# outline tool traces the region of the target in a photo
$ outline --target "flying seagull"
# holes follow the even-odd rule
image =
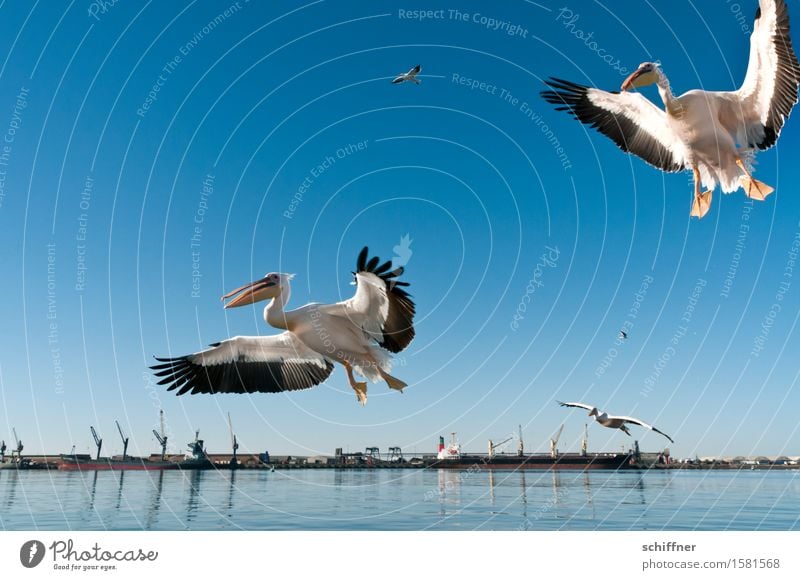
[[[594,416],[597,423],[605,427],[619,429],[628,435],[631,435],[625,423],[635,424],[658,433],[664,436],[674,444],[674,440],[666,434],[654,427],[638,419],[625,416],[614,416],[600,411],[595,407],[586,404],[574,402],[564,402],[556,401],[563,407],[569,407],[582,408],[590,411],[588,416]]]
[[[628,338],[628,334],[624,331],[620,330],[619,333],[619,337],[620,339],[625,340]]]
[[[421,70],[421,65],[417,65],[406,73],[400,75],[393,79],[391,83],[397,84],[402,83],[408,81],[412,82],[416,84],[420,84],[421,80],[417,79],[416,76]]]
[[[404,289],[409,284],[399,280],[404,268],[392,268],[391,260],[381,264],[378,256],[368,259],[369,253],[366,246],[358,256],[355,277],[356,293],[351,299],[332,304],[312,303],[290,311],[283,310],[289,300],[292,274],[270,273],[256,281],[236,289],[223,296],[222,300],[230,299],[225,308],[239,307],[270,299],[264,310],[264,320],[273,327],[285,330],[281,334],[266,336],[239,336],[214,344],[201,352],[173,358],[155,358],[160,363],[151,367],[162,384],[179,394],[279,392],[307,389],[325,381],[337,362],[345,368],[349,382],[361,404],[366,404],[367,383],[355,380],[354,372],[374,382],[384,380],[390,388],[401,391],[408,384],[390,375],[392,354],[404,350],[414,338],[413,318],[416,306]]]
[[[789,16],[785,0],[760,0],[750,40],[750,55],[745,79],[738,91],[717,91],[691,90],[679,96],[673,96],[670,84],[659,63],[645,62],[622,83],[621,92],[609,92],[554,78],[545,82],[554,90],[542,92],[543,98],[609,137],[624,151],[631,153],[664,172],[693,171],[694,199],[690,216],[701,218],[710,210],[712,194],[718,183],[725,194],[736,191],[740,186],[751,199],[764,200],[774,189],[752,177],[752,169],[756,151],[769,149],[775,144],[783,125],[797,101],[800,82],[800,66],[789,35]],[[656,83],[665,111],[638,93],[627,91]],[[701,185],[708,190],[701,193]]]

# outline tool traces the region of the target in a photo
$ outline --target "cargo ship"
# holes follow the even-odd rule
[[[93,458],[87,454],[61,454],[58,469],[65,471],[92,471],[115,470],[146,470],[144,471],[175,469],[179,467],[179,463],[168,461],[154,461],[143,458],[126,457],[122,458],[110,457],[103,457]]]
[[[123,445],[123,452],[121,456],[109,457],[100,457],[103,439],[99,437],[94,427],[89,427],[97,448],[96,457],[92,458],[89,454],[77,454],[73,452],[69,454],[61,454],[58,466],[58,470],[69,471],[94,471],[117,470],[152,471],[178,469],[179,463],[165,460],[166,444],[167,440],[163,428],[163,411],[162,414],[162,432],[152,431],[162,444],[161,460],[151,460],[144,458],[127,456],[129,438],[125,436],[118,422],[116,423]]]
[[[581,470],[596,469],[615,470],[636,468],[636,452],[620,453],[587,453],[585,439],[580,453],[559,453],[555,447],[556,440],[551,440],[551,453],[525,454],[521,436],[518,450],[516,454],[497,453],[494,449],[503,443],[495,445],[490,439],[488,454],[463,453],[454,433],[452,433],[450,445],[445,446],[444,437],[440,437],[436,462],[429,463],[428,468],[439,469],[476,470],[547,470],[556,469]]]

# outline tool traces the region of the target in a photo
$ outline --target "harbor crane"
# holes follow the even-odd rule
[[[232,423],[230,414],[228,411],[228,418],[229,428],[231,439],[232,450],[233,454],[230,463],[230,468],[234,469],[238,466],[237,451],[239,447],[237,439],[232,427]]]
[[[389,447],[389,461],[403,462],[403,456],[402,452],[401,447],[397,446],[392,446],[394,447]]]
[[[167,445],[167,435],[165,434],[164,417],[163,408],[160,412],[160,432],[157,432],[154,428],[153,433],[156,438],[161,446],[161,461],[165,461]]]
[[[374,460],[378,460],[380,459],[380,455],[379,448],[377,447],[366,447],[365,450],[365,456]]]
[[[97,448],[97,452],[96,459],[99,460],[103,441],[98,435],[94,427],[90,426],[91,433],[94,439]]]
[[[127,451],[129,440],[124,434],[119,423],[115,420],[116,425],[123,443],[123,450],[122,459],[124,462],[127,458]],[[98,453],[98,459],[99,457],[99,451]]]
[[[16,448],[12,452],[12,460],[16,451],[17,461],[21,461],[22,457],[23,443],[18,437],[15,428],[11,428],[14,436]]]
[[[581,455],[586,457],[588,450],[588,424],[584,424],[584,431],[581,446]]]
[[[558,454],[557,445],[564,428],[564,424],[562,424],[560,428],[557,432],[555,436],[550,440],[550,450],[552,458],[557,458]]]
[[[488,443],[489,458],[494,457],[496,449],[500,447],[512,439],[514,437],[509,437],[501,442],[496,444],[490,439]]]

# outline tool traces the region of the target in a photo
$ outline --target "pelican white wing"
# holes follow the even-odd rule
[[[596,408],[593,406],[577,402],[563,402],[557,401],[561,407],[567,407],[582,408],[590,411]]]
[[[764,150],[774,145],[785,121],[788,117],[792,108],[798,101],[798,86],[800,82],[800,65],[794,52],[789,32],[788,10],[784,0],[760,0],[750,40],[750,53],[745,80],[739,90],[726,94],[735,97],[727,102],[729,106],[720,111],[720,121],[730,130],[745,123],[747,144]]]
[[[333,363],[318,352],[308,348],[289,331],[278,335],[253,337],[239,336],[212,345],[209,349],[189,355],[173,358],[156,358],[161,364],[151,367],[161,379],[158,384],[169,384],[168,390],[177,390],[176,394],[227,393],[276,392],[306,389],[325,381],[333,369]]]
[[[415,306],[409,295],[404,289],[409,284],[396,279],[404,272],[402,267],[392,270],[391,260],[379,265],[379,257],[374,257],[368,261],[368,248],[365,247],[358,256],[355,278],[357,287],[355,295],[346,301],[319,307],[320,311],[330,315],[345,317],[361,328],[367,336],[392,353],[400,352],[411,342],[415,335],[413,324]]]
[[[568,81],[553,78],[545,82],[555,90],[542,92],[542,97],[551,104],[560,105],[556,110],[568,111],[578,120],[596,129],[613,140],[620,149],[638,156],[649,164],[667,172],[679,172],[687,167],[687,154],[685,146],[668,124],[666,113],[639,93],[623,92],[610,92],[588,87]]]
[[[663,432],[656,428],[636,418],[624,416],[608,416],[608,420],[618,420],[622,421],[626,423],[630,423],[638,425],[658,433],[662,435],[674,443],[674,440],[669,436]]]

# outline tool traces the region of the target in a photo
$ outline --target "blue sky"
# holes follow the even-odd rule
[[[114,419],[131,435],[133,453],[156,451],[152,430],[163,407],[175,451],[199,429],[213,451],[226,450],[228,411],[244,450],[310,454],[398,445],[409,451],[433,451],[438,435],[456,431],[466,448],[483,452],[488,438],[504,439],[522,423],[528,449],[545,450],[549,436],[566,422],[561,449],[577,450],[586,415],[562,410],[554,400],[580,400],[652,422],[675,439],[673,455],[798,454],[800,270],[793,260],[800,229],[798,113],[787,122],[777,147],[758,156],[757,176],[777,189],[764,204],[717,192],[708,217],[690,221],[691,183],[687,174],[666,175],[618,151],[611,141],[557,112],[538,96],[550,75],[613,90],[642,61],[659,60],[677,93],[694,88],[731,90],[744,79],[755,2],[642,2],[617,15],[600,3],[459,3],[458,15],[447,4],[375,2],[240,2],[65,4],[6,3],[0,7],[0,128],[4,141],[0,202],[3,284],[0,344],[0,434],[8,443],[15,425],[29,452],[89,450],[91,423],[104,434],[108,452],[120,451]],[[222,310],[218,296],[269,271],[296,272],[291,305],[347,298],[356,254],[365,245],[388,259],[405,234],[412,239],[406,277],[418,306],[417,339],[397,359],[396,374],[411,385],[403,395],[372,384],[368,406],[360,408],[340,368],[321,387],[289,395],[176,397],[154,384],[147,368],[153,355],[184,354],[231,335],[269,333],[258,308]],[[591,450],[617,450],[631,438],[590,425]],[[391,77],[421,62],[422,85],[391,85]],[[644,450],[661,449],[663,438],[633,429]],[[630,339],[616,341],[624,326]]]

